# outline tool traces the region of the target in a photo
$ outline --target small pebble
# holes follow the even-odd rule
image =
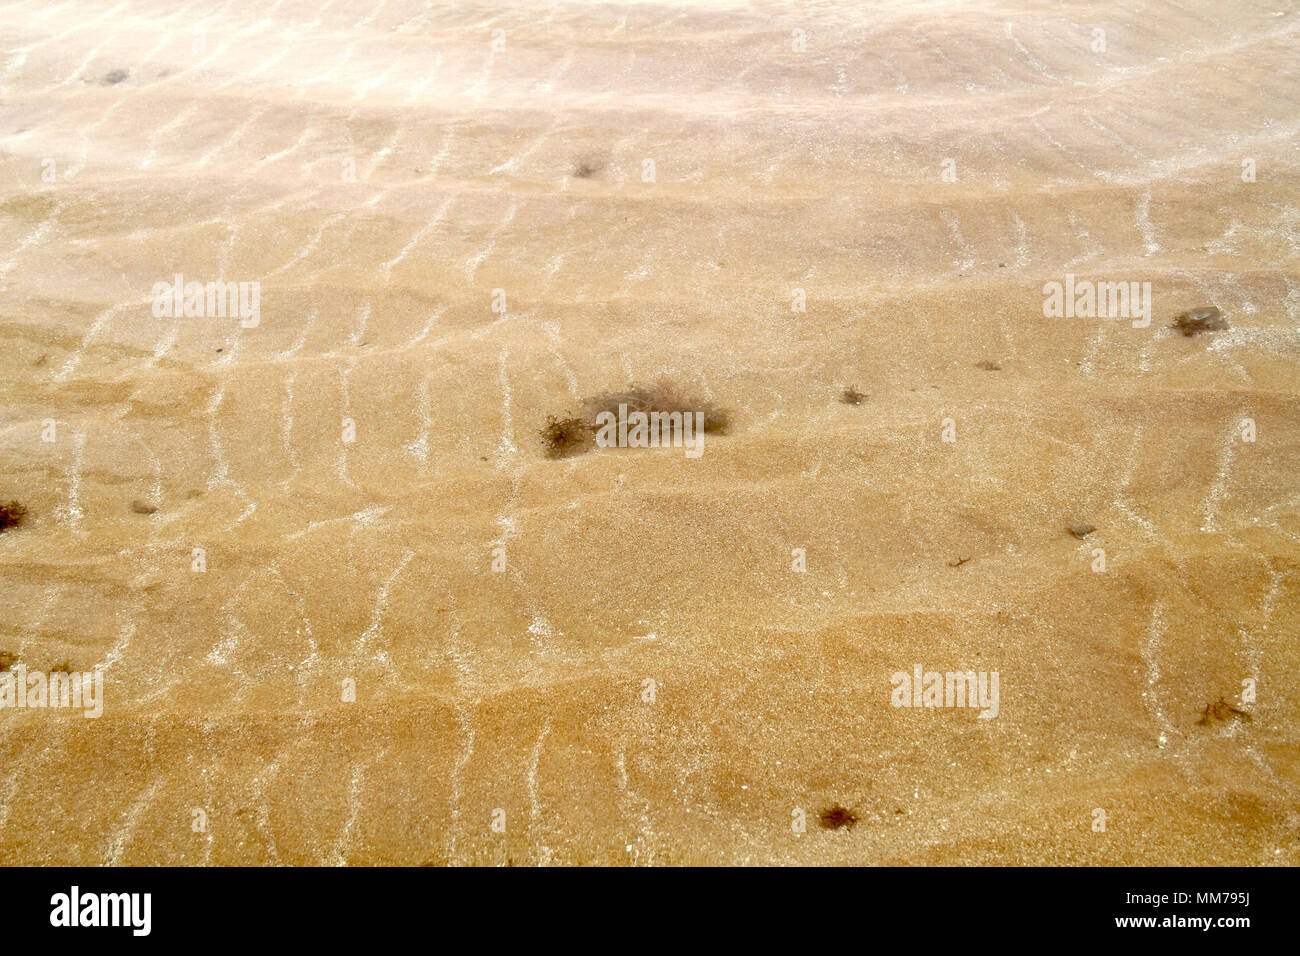
[[[1094,525],[1089,524],[1080,524],[1069,527],[1069,532],[1078,539],[1082,539],[1096,530]]]
[[[157,507],[151,504],[141,501],[137,499],[132,502],[131,507],[134,512],[138,514],[147,515],[153,514],[157,511]]]

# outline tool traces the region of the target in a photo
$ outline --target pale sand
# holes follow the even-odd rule
[[[423,5],[418,2],[30,2],[0,7],[0,500],[21,499],[32,517],[0,537],[4,587],[0,645],[31,668],[104,668],[107,705],[97,721],[64,710],[0,711],[0,863],[1300,863],[1298,712],[1300,241],[1300,24],[1293,1],[1150,0],[1140,12],[1090,2]],[[559,462],[544,458],[537,429],[596,393],[663,378],[731,410],[736,425],[693,462],[678,451],[601,450]],[[1000,714],[892,708],[890,674],[914,667],[999,671]],[[261,321],[152,317],[151,287],[178,272],[197,280],[261,281]],[[1065,277],[1153,283],[1153,322],[1044,317],[1042,287]],[[1209,303],[1225,311],[1230,330],[1187,339],[1167,328],[1176,313]],[[1251,719],[1196,724],[1204,706],[1257,680]],[[835,802],[856,810],[853,829],[822,830],[814,815]],[[837,401],[850,384],[869,396],[859,407]]]

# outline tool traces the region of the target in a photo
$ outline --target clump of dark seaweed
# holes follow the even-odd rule
[[[1234,706],[1221,696],[1211,704],[1207,704],[1197,722],[1198,725],[1209,725],[1212,720],[1223,721],[1234,717],[1240,720],[1248,721],[1252,720],[1251,714]]]
[[[11,501],[0,506],[0,531],[20,525],[25,519],[28,513],[26,507],[16,501]]]
[[[821,811],[819,815],[819,825],[825,829],[837,830],[843,828],[851,829],[858,821],[857,815],[851,810],[837,803],[832,806]]]
[[[621,405],[625,416],[630,416],[635,412],[666,415],[678,414],[682,416],[702,414],[703,432],[724,433],[730,423],[728,413],[712,402],[684,395],[670,384],[660,383],[649,387],[635,386],[622,392],[608,392],[586,401],[580,415],[548,416],[547,423],[540,434],[548,458],[565,458],[587,451],[595,446],[596,432],[600,426],[602,413],[608,413],[617,422]]]
[[[703,413],[703,429],[707,433],[725,433],[730,423],[728,412],[709,401],[686,395],[670,384],[662,382],[648,387],[635,386],[623,392],[609,392],[589,400],[585,407],[585,418],[594,425],[599,414],[606,411],[618,418],[620,405],[625,406],[627,415],[633,412],[673,414]]]
[[[852,405],[861,405],[863,401],[868,397],[865,394],[858,391],[855,386],[849,386],[843,390],[840,397],[840,401],[845,404]]]
[[[1219,309],[1213,306],[1208,306],[1187,311],[1177,317],[1172,327],[1179,330],[1186,336],[1191,336],[1201,333],[1212,331],[1220,331],[1228,328],[1227,322]]]
[[[547,457],[552,458],[565,458],[588,450],[594,442],[594,434],[589,423],[577,417],[557,418],[549,415],[547,423],[540,433]]]

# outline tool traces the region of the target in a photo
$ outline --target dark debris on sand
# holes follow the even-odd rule
[[[837,803],[830,807],[823,810],[819,815],[819,823],[822,828],[836,830],[844,828],[850,829],[858,822],[858,818],[853,811]]]
[[[1085,523],[1070,526],[1068,529],[1073,536],[1081,540],[1085,538],[1096,530],[1095,526]]]
[[[1218,307],[1208,306],[1187,311],[1177,317],[1172,327],[1182,332],[1184,336],[1191,336],[1205,332],[1226,330],[1229,325]]]
[[[1252,720],[1251,714],[1234,706],[1221,696],[1215,702],[1206,705],[1200,718],[1195,722],[1199,725],[1207,725],[1213,721],[1223,721],[1234,717],[1239,720],[1248,721]]]
[[[552,458],[565,458],[588,450],[594,442],[594,435],[590,424],[577,417],[558,418],[549,415],[547,423],[540,433],[547,457]]]
[[[547,423],[539,432],[547,458],[565,458],[585,452],[594,447],[598,416],[605,411],[618,418],[620,404],[628,416],[634,412],[670,414],[703,414],[703,432],[716,434],[725,433],[730,423],[729,413],[712,402],[685,395],[666,382],[647,387],[635,386],[622,392],[608,392],[586,401],[580,415],[548,416]]]
[[[16,501],[11,501],[0,506],[0,532],[19,525],[24,521],[28,513],[26,507]]]
[[[728,413],[711,402],[683,394],[670,384],[661,383],[648,387],[635,386],[625,391],[607,393],[586,402],[586,419],[593,423],[601,412],[608,412],[617,417],[620,405],[624,405],[628,414],[638,411],[645,413],[704,413],[703,424],[705,433],[724,433],[730,424]]]
[[[867,397],[865,394],[858,391],[855,386],[849,386],[843,390],[840,399],[842,403],[855,406],[860,405]]]

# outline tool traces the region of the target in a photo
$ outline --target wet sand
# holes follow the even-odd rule
[[[1299,25],[1295,3],[1148,2],[1139,13],[1095,3],[618,4],[198,3],[78,2],[0,6],[0,498],[25,504],[27,520],[0,533],[0,648],[32,670],[102,670],[105,713],[0,708],[0,863],[207,864],[1299,863],[1300,388]],[[592,396],[660,380],[728,411],[732,426],[693,461],[676,449],[600,449],[549,460],[538,430]],[[925,670],[999,672],[1000,712],[891,706],[891,674]],[[1094,282],[1151,282],[1153,320],[1044,316],[1044,286],[1068,275]],[[192,281],[260,282],[260,319],[154,316],[152,289],[179,273]],[[1168,327],[1181,311],[1219,306],[1230,328],[1187,337]],[[817,815],[838,804],[858,822],[829,830]],[[1219,697],[1250,714],[1197,721]]]

